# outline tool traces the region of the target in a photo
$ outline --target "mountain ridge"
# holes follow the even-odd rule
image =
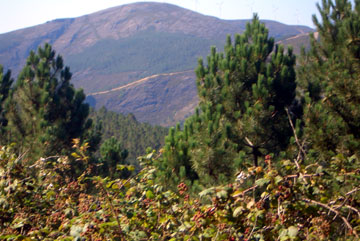
[[[24,64],[30,51],[47,42],[53,45],[54,49],[64,57],[66,65],[70,66],[73,73],[73,82],[76,87],[83,88],[86,94],[110,90],[150,76],[185,71],[196,67],[198,57],[206,57],[213,44],[221,51],[225,42],[226,35],[232,35],[243,32],[249,20],[226,20],[204,15],[170,4],[147,2],[140,2],[110,8],[76,18],[56,19],[43,24],[0,35],[0,63],[7,69],[12,69],[15,76]],[[140,114],[134,102],[124,99],[125,95],[113,96],[109,99],[104,99],[104,95],[93,96],[96,109],[100,107],[100,103],[104,104],[108,109],[122,112],[119,106],[123,107],[125,113],[134,112],[137,120],[158,124],[171,123],[167,121],[162,121],[154,115]],[[157,93],[149,93],[147,98],[138,97],[139,100],[153,102],[155,97],[161,99],[161,103],[166,104],[174,102],[178,99],[184,102],[183,107],[178,103],[173,103],[176,108],[185,109],[189,104],[188,100],[184,100],[184,95],[192,100],[196,99],[195,74],[190,75],[174,75],[173,77],[188,82],[184,84],[184,90],[191,90],[194,96],[185,95],[171,89],[170,92],[177,93],[182,96],[171,95],[172,100],[163,101],[164,96],[171,96],[163,90],[154,89],[146,83],[146,87],[151,89]],[[275,21],[262,20],[269,29],[269,34],[278,41],[313,31],[310,27],[286,25]],[[175,116],[174,111],[161,114],[163,119],[171,119]],[[177,81],[173,79],[168,79],[170,87],[175,89]],[[160,83],[165,87],[164,76],[158,76]],[[182,121],[176,117],[173,121]],[[155,119],[146,117],[153,115]],[[168,108],[158,107],[163,110]],[[148,103],[142,103],[142,107]],[[124,105],[119,103],[129,103]]]
[[[239,33],[243,31],[246,25],[249,20],[225,20],[210,16],[200,14],[171,4],[150,2],[138,2],[140,3],[125,4],[75,18],[55,19],[42,24],[14,31],[0,35],[0,44],[3,36],[11,35],[12,43],[12,47],[17,44],[22,43],[17,48],[19,57],[23,58],[27,56],[29,51],[37,48],[37,46],[45,42],[49,42],[60,53],[66,57],[67,55],[78,53],[85,48],[91,46],[100,39],[116,39],[125,38],[133,35],[138,32],[144,31],[155,26],[155,31],[160,32],[164,31],[174,33],[178,32],[207,38],[212,37],[220,38],[224,40],[227,34]],[[282,35],[271,30],[279,24],[284,28],[288,35],[296,35],[294,33],[312,30],[308,27],[299,25],[292,26],[269,20],[263,20],[269,27],[271,33],[276,37]],[[4,54],[0,50],[0,61],[2,62]],[[16,69],[16,66],[8,66],[12,69]],[[22,37],[24,37],[28,40],[24,42]],[[4,48],[8,46],[2,44]]]

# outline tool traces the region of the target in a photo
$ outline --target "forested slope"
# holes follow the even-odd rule
[[[147,148],[158,150],[164,143],[164,138],[168,132],[168,129],[160,126],[153,126],[147,123],[139,123],[132,114],[125,115],[109,111],[104,107],[96,111],[92,111],[90,114],[90,118],[92,118],[95,124],[101,126],[102,142],[114,136],[121,144],[122,148],[128,151],[127,161],[132,164],[138,166],[137,157],[144,155]]]
[[[200,101],[198,110],[186,120],[183,127],[179,125],[170,129],[163,148],[139,158],[142,169],[138,172],[126,160],[128,153],[117,138],[111,137],[100,146],[101,122],[91,120],[84,94],[73,87],[69,70],[48,44],[31,53],[25,66],[13,85],[10,73],[0,68],[1,145],[0,150],[0,240],[242,240],[359,240],[360,224],[360,121],[360,60],[360,1],[339,0],[335,2],[324,0],[319,7],[321,19],[313,17],[320,39],[311,36],[311,46],[308,52],[302,51],[298,64],[292,50],[276,44],[269,31],[256,15],[243,33],[227,39],[223,53],[212,48],[206,62],[200,59],[196,71],[198,92]],[[106,132],[112,136],[120,126],[115,122],[125,118],[131,126],[136,122],[132,116],[122,117],[102,109],[97,120],[112,121]]]

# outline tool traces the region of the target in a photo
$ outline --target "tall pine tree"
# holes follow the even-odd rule
[[[304,89],[306,102],[304,119],[305,123],[305,137],[310,154],[315,160],[327,162],[333,155],[340,152],[348,155],[359,154],[360,142],[360,65],[360,0],[354,0],[355,6],[352,6],[351,1],[345,0],[337,0],[334,2],[330,0],[323,0],[321,6],[317,4],[321,19],[320,21],[314,14],[313,21],[317,28],[318,40],[312,34],[311,49],[307,54],[303,53],[301,60],[301,67],[299,70],[299,79]]]
[[[84,103],[85,95],[82,90],[76,90],[70,82],[71,76],[69,68],[63,66],[63,60],[61,56],[56,56],[55,52],[49,44],[45,44],[43,48],[39,47],[37,53],[32,51],[25,66],[19,75],[12,93],[7,115],[9,122],[9,130],[11,141],[16,142],[23,151],[27,151],[35,157],[53,155],[68,151],[71,149],[73,138],[81,138],[91,125],[91,120],[87,119],[89,112],[89,108],[88,104]]]
[[[211,53],[207,59],[207,66],[200,58],[198,67],[196,71],[198,92],[200,100],[199,107],[194,116],[185,121],[184,130],[172,129],[166,139],[163,161],[159,165],[162,170],[172,170],[172,174],[168,173],[167,176],[180,175],[181,166],[186,171],[184,175],[191,179],[199,177],[205,184],[217,183],[231,179],[236,171],[247,166],[258,166],[260,161],[266,155],[271,153],[278,155],[288,146],[292,132],[286,111],[294,103],[296,86],[295,79],[295,58],[290,47],[286,54],[284,48],[274,44],[274,39],[268,36],[268,31],[255,15],[251,23],[247,24],[246,31],[241,35],[236,35],[234,44],[229,36],[223,53],[217,53],[215,48],[211,48]]]

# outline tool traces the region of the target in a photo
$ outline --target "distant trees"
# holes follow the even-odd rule
[[[138,122],[133,114],[125,115],[108,110],[104,107],[103,107],[95,111],[91,111],[90,116],[96,126],[101,126],[102,140],[100,144],[102,144],[108,139],[114,137],[121,144],[121,148],[126,149],[128,152],[127,162],[131,163],[139,168],[137,157],[145,154],[148,147],[159,150],[164,143],[164,138],[168,132],[168,128],[157,126],[153,126],[147,123]]]
[[[217,53],[214,47],[207,59],[207,67],[200,58],[196,72],[198,91],[200,99],[199,108],[194,115],[185,122],[183,131],[178,128],[170,130],[169,135],[166,139],[164,158],[163,162],[159,164],[165,172],[170,169],[179,176],[181,168],[185,168],[185,175],[189,178],[196,179],[194,172],[206,183],[218,183],[232,178],[238,168],[250,165],[259,166],[259,160],[263,160],[265,155],[272,153],[278,155],[287,148],[292,132],[286,110],[294,103],[296,86],[295,79],[295,58],[290,47],[286,54],[282,46],[275,46],[274,39],[268,36],[268,31],[255,15],[252,22],[247,25],[246,30],[242,35],[236,35],[234,43],[228,38],[224,49],[226,53]]]
[[[82,90],[76,90],[70,82],[71,76],[69,68],[63,66],[63,60],[61,56],[56,56],[55,52],[49,44],[45,44],[43,48],[39,47],[37,53],[32,51],[29,56],[25,66],[19,75],[11,94],[7,108],[8,130],[9,141],[16,142],[23,151],[28,151],[30,155],[37,157],[47,155],[52,155],[67,152],[71,149],[73,138],[79,138],[84,137],[86,131],[90,128],[92,124],[91,120],[87,118],[89,113],[89,108],[88,104],[84,103],[85,95]]]

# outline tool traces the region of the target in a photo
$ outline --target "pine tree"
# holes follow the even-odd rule
[[[9,69],[4,75],[3,70],[3,68],[0,64],[0,144],[5,144],[6,140],[5,129],[7,125],[8,121],[5,117],[6,110],[5,112],[5,103],[8,98],[11,86],[13,82],[13,79],[11,79],[11,72]]]
[[[319,39],[315,39],[314,35],[312,36],[311,49],[308,54],[303,53],[299,75],[305,94],[306,103],[305,112],[305,138],[308,143],[308,149],[310,149],[310,154],[315,160],[327,162],[336,153],[340,152],[344,154],[351,155],[359,153],[360,141],[360,74],[360,1],[356,0],[354,8],[349,0],[338,0],[334,2],[330,0],[322,0],[322,6],[317,5],[321,18],[320,22],[314,14],[313,21],[317,28]]]
[[[128,155],[128,151],[127,150],[122,148],[121,143],[114,137],[112,137],[104,141],[100,148],[101,160],[102,163],[105,176],[108,176],[112,178],[119,177],[123,178],[127,178],[130,174],[126,169],[117,172],[117,165],[123,165],[127,164],[126,159]]]
[[[68,67],[64,67],[62,57],[57,55],[49,44],[45,44],[44,48],[39,47],[37,53],[32,51],[29,56],[25,66],[19,75],[14,87],[11,97],[7,115],[9,122],[9,132],[11,136],[11,140],[15,142],[31,155],[37,157],[45,155],[52,155],[67,152],[71,149],[73,138],[81,138],[84,134],[91,126],[91,120],[87,119],[89,112],[89,106],[84,103],[85,96],[82,90],[76,90],[70,82],[71,74]]]
[[[163,164],[175,169],[176,174],[180,166],[191,166],[192,170],[202,179],[218,183],[232,178],[237,169],[243,168],[247,165],[259,166],[259,160],[271,153],[278,155],[287,148],[292,132],[286,111],[295,102],[295,58],[290,47],[285,55],[283,46],[274,45],[274,39],[268,36],[268,31],[255,14],[251,23],[247,24],[246,31],[241,35],[236,35],[234,44],[229,36],[224,49],[226,53],[217,53],[213,46],[207,60],[207,66],[200,58],[199,65],[196,71],[198,92],[200,100],[199,107],[194,115],[185,122],[183,131],[177,130],[174,134],[172,129],[166,140]],[[193,176],[187,170],[187,177]]]

